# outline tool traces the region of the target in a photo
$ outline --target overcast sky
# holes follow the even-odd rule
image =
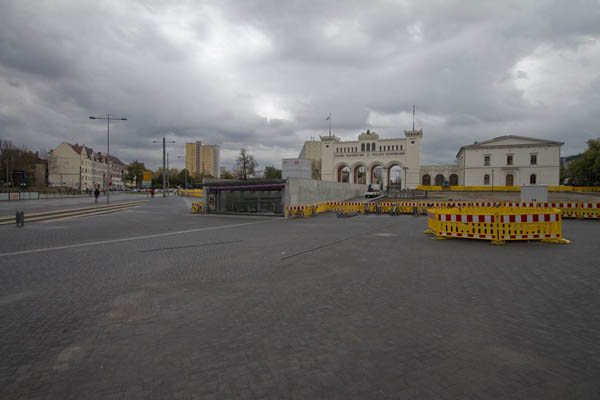
[[[151,142],[164,136],[177,142],[168,147],[174,167],[182,168],[186,142],[197,141],[221,146],[221,165],[230,167],[240,148],[245,147],[261,165],[281,166],[281,158],[297,157],[305,140],[328,133],[327,115],[331,111],[333,133],[345,139],[355,139],[360,132],[370,128],[385,138],[404,137],[403,130],[412,128],[412,103],[417,104],[416,127],[423,129],[422,164],[453,164],[459,146],[508,134],[564,141],[563,156],[584,151],[586,139],[600,137],[600,1],[505,1],[340,1],[250,1],[18,0],[0,0],[0,137],[35,150],[49,150],[64,141],[92,146],[96,151],[106,151],[106,125],[87,117],[109,112],[130,119],[111,126],[111,152],[126,162],[137,159],[154,169],[160,165],[161,148]]]

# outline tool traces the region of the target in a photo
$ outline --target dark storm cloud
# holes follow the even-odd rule
[[[197,140],[221,146],[223,164],[230,165],[241,146],[254,153],[261,165],[280,164],[280,158],[297,156],[305,139],[327,133],[326,115],[331,111],[334,133],[349,140],[368,127],[386,137],[403,136],[403,129],[410,129],[412,103],[417,103],[417,127],[424,128],[422,163],[451,163],[460,146],[507,133],[565,141],[563,155],[582,151],[586,140],[598,136],[600,77],[596,67],[600,61],[600,5],[594,1],[469,2],[405,1],[364,2],[250,1],[199,2],[191,1],[10,1],[0,2],[0,136],[35,149],[55,148],[62,140],[81,143],[105,151],[105,124],[88,120],[88,115],[109,112],[127,116],[129,121],[115,124],[111,136],[111,150],[127,162],[137,158],[156,168],[160,163],[160,146],[152,142],[165,136],[177,142],[168,148],[173,160],[185,153],[183,143]]]

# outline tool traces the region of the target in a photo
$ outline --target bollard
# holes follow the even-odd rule
[[[17,211],[16,214],[16,223],[17,227],[23,227],[24,225],[24,212],[22,211]]]

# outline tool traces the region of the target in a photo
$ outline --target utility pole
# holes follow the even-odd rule
[[[166,147],[166,143],[177,143],[174,141],[166,141],[166,137],[163,137],[162,141],[163,149],[163,172],[162,176],[163,180],[163,197],[166,197]],[[159,141],[154,140],[153,143],[159,143]]]
[[[9,188],[9,161],[8,154],[6,154],[6,190],[8,194]],[[6,151],[3,152],[6,153]]]
[[[167,189],[170,189],[170,180],[169,163],[169,153],[167,152],[167,185]]]

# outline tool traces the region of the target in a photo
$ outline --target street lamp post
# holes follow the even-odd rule
[[[109,188],[111,171],[110,170],[111,165],[110,162],[110,149],[109,145],[110,131],[110,120],[119,120],[126,121],[128,118],[115,117],[110,115],[110,113],[107,113],[106,116],[99,117],[91,116],[88,118],[94,120],[98,119],[107,121],[107,172],[105,181],[107,190],[107,204],[111,203],[110,202],[110,186]]]
[[[184,166],[184,190],[187,190],[187,170]],[[186,157],[181,156],[177,156],[178,159],[183,159]]]
[[[177,143],[174,141],[169,141],[167,142],[165,137],[164,136],[162,140],[163,148],[163,197],[166,197],[166,170],[165,172],[166,166],[166,143]],[[153,143],[160,143],[160,141],[154,140]]]

